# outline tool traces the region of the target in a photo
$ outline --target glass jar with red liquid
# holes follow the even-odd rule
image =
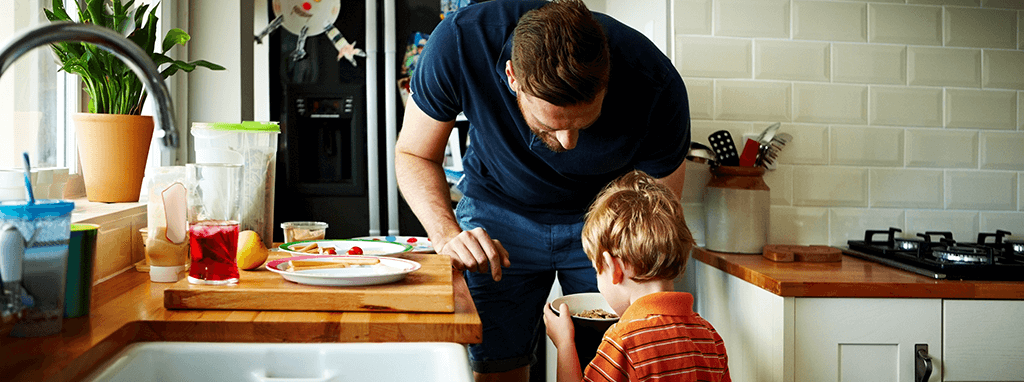
[[[189,242],[191,261],[188,278],[190,283],[212,285],[236,285],[239,280],[239,273],[236,261],[236,255],[239,230],[242,175],[242,166],[233,164],[187,164],[186,169],[188,188],[188,199]]]

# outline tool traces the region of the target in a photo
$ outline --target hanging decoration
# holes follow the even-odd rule
[[[356,42],[349,42],[334,25],[340,13],[340,0],[273,0],[272,5],[276,18],[262,31],[254,37],[257,43],[262,43],[262,39],[280,27],[298,36],[296,47],[290,56],[294,62],[303,59],[306,55],[304,48],[306,38],[325,33],[330,38],[338,52],[337,60],[344,58],[354,66],[357,66],[356,56],[361,57],[366,57],[365,52],[355,47]]]

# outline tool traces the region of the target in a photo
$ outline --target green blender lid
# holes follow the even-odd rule
[[[280,132],[280,128],[277,122],[245,121],[241,123],[207,123],[199,125],[197,127],[209,129],[213,130],[226,131],[260,132]]]

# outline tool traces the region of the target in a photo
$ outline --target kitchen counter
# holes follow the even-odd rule
[[[791,262],[774,262],[760,255],[719,253],[697,248],[692,253],[693,258],[781,297],[852,297],[875,298],[932,298],[955,299],[1005,299],[1024,300],[1024,282],[1002,281],[982,281],[938,280],[844,254],[841,262],[825,263]]]
[[[91,311],[87,316],[64,320],[62,334],[36,338],[0,338],[0,379],[7,381],[74,381],[83,377],[130,343],[147,341],[328,343],[333,342],[433,342],[480,343],[482,336],[482,325],[462,274],[453,271],[455,313],[310,312],[268,311],[182,310],[168,310],[164,308],[164,292],[172,283],[150,283],[148,274],[129,270],[93,287]]]

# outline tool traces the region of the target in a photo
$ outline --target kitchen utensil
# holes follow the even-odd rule
[[[756,140],[763,145],[768,145],[774,137],[781,125],[780,123],[774,123],[767,128],[758,136]]]
[[[35,204],[35,199],[32,187],[31,180],[31,169],[29,157],[28,153],[24,151],[23,155],[25,167],[24,172],[24,178],[25,184],[28,200],[28,204],[31,205]]]
[[[779,154],[785,145],[793,139],[793,136],[787,133],[776,133],[769,144],[765,146],[762,146],[761,153],[757,166],[764,167],[769,170],[774,170],[776,167],[776,162]]]
[[[708,164],[711,166],[718,166],[718,159],[716,153],[709,147],[699,142],[691,141],[689,150],[687,154],[686,159],[697,163]]]
[[[760,149],[762,145],[758,142],[752,139],[747,139],[742,153],[739,160],[739,166],[744,167],[752,167],[754,166],[759,155]]]
[[[407,274],[401,280],[382,285],[347,287],[329,287],[301,284],[286,280],[281,274],[259,268],[252,271],[240,270],[242,282],[229,288],[225,287],[188,284],[187,280],[181,280],[164,290],[164,306],[169,309],[265,310],[284,311],[362,311],[385,312],[451,312],[455,310],[453,288],[453,274],[450,257],[431,254],[422,254],[408,253],[399,258],[381,258],[383,261],[408,259],[421,265],[420,269]],[[273,265],[275,261],[293,256],[285,252],[272,252],[268,265]]]
[[[739,163],[739,159],[736,146],[730,133],[726,130],[722,130],[712,133],[709,137],[709,142],[717,157],[719,164],[723,166],[737,166]]]

